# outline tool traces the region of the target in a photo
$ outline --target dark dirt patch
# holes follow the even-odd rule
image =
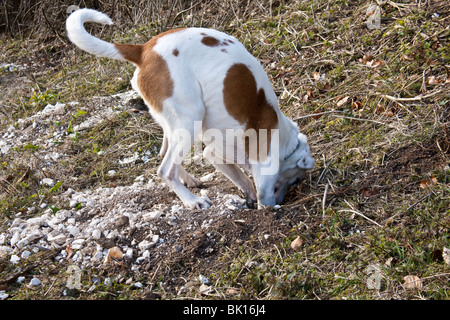
[[[450,147],[447,130],[446,128],[445,131],[441,132],[422,144],[416,143],[401,147],[388,155],[385,159],[386,164],[382,167],[382,172],[387,173],[391,173],[395,176],[402,176],[410,174],[419,174],[419,175],[428,173],[441,164],[442,164],[445,159],[445,154],[449,154]]]
[[[206,228],[197,227],[193,230],[188,230],[193,224],[193,220],[200,224],[204,219],[206,214],[201,212],[190,214],[186,221],[178,224],[176,229],[169,227],[164,230],[170,233],[179,233],[179,237],[169,236],[168,243],[159,246],[152,251],[153,261],[143,268],[148,272],[148,278],[157,278],[171,279],[166,284],[165,290],[176,294],[176,289],[186,284],[185,279],[195,278],[200,274],[211,275],[222,268],[225,262],[219,258],[230,251],[235,255],[239,255],[240,249],[246,248],[259,249],[270,247],[272,243],[280,243],[285,239],[295,225],[299,223],[300,217],[292,212],[281,210],[276,211],[272,209],[258,210],[247,209],[234,212],[232,216],[222,216],[218,218]],[[161,221],[158,226],[161,231],[165,222]]]

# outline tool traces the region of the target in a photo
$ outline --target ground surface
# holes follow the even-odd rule
[[[367,25],[369,1],[358,1],[346,6],[337,1],[295,1],[247,8],[232,1],[232,8],[206,6],[179,12],[173,26],[203,23],[235,35],[261,61],[272,81],[283,111],[296,122],[308,137],[317,165],[300,185],[290,191],[281,208],[249,209],[235,186],[202,161],[187,164],[188,171],[203,179],[203,187],[192,189],[195,194],[207,194],[215,204],[208,210],[187,210],[156,175],[162,131],[140,107],[142,103],[130,89],[131,65],[85,55],[60,39],[2,37],[0,85],[0,151],[0,290],[2,299],[343,299],[449,299],[449,237],[450,77],[449,6],[444,2],[432,1],[416,4],[383,2],[381,25],[371,30]],[[114,34],[105,34],[118,42],[142,42],[157,31],[149,27],[119,27]],[[234,13],[220,19],[222,10]],[[167,17],[168,8],[162,8],[160,16]],[[32,278],[40,279],[37,286],[30,284]]]

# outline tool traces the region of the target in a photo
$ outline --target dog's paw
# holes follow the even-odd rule
[[[183,184],[188,187],[191,188],[200,187],[202,184],[202,182],[194,177],[190,176],[188,177],[184,177],[182,180]]]
[[[185,202],[186,207],[190,209],[205,209],[209,208],[212,204],[212,201],[207,197],[196,197],[195,199],[187,202]]]

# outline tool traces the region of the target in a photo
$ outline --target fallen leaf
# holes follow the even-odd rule
[[[347,103],[347,102],[349,98],[349,96],[346,96],[346,97],[339,99],[338,103],[337,101],[337,106],[340,107]]]
[[[308,95],[304,95],[302,99],[302,102],[306,103],[308,100]]]
[[[105,264],[110,263],[112,259],[121,259],[123,258],[123,254],[120,249],[120,248],[116,246],[109,249],[108,252],[107,256],[105,258],[104,262]]]
[[[438,78],[437,80],[435,76],[430,76],[428,79],[428,84],[431,85],[435,85],[441,82]]]
[[[377,113],[375,114],[381,114],[385,112],[386,111],[384,106],[380,104],[378,104],[375,112]]]
[[[214,289],[212,289],[212,287],[205,284],[202,284],[199,289],[199,293],[202,295],[211,295],[213,293]]]
[[[359,110],[361,109],[363,105],[362,103],[358,101],[353,101],[352,99],[352,108],[355,110]]]
[[[376,189],[371,189],[366,187],[361,189],[360,192],[363,197],[369,198],[379,194],[379,191]]]
[[[314,116],[313,115],[313,119],[317,120],[322,117],[322,112],[324,111],[317,110],[313,112],[315,113],[313,114],[318,114]]]
[[[406,54],[403,54],[402,57],[403,60],[410,61],[414,61],[414,57],[411,56]]]
[[[385,263],[386,268],[387,267],[391,267],[392,265],[393,257],[391,257],[387,259]]]
[[[372,61],[373,59],[373,55],[369,54],[365,54],[362,59],[361,62],[364,64],[366,64]]]
[[[425,189],[427,186],[436,185],[438,183],[437,178],[433,176],[431,179],[426,178],[421,180],[419,185],[421,189]]]
[[[367,54],[366,55],[365,54],[361,60],[360,58],[360,63],[361,61],[364,65],[375,68],[377,67],[385,64],[384,61],[378,59],[374,59],[373,55]]]
[[[428,185],[430,184],[428,180],[427,179],[423,179],[421,180],[419,185],[421,189],[425,189],[427,186]]]
[[[67,254],[67,255],[66,259],[70,259],[74,254],[74,250],[68,245],[65,250]]]
[[[406,289],[412,289],[416,288],[420,290],[421,289],[422,289],[423,284],[421,279],[419,277],[411,275],[407,275],[409,276],[406,276],[402,279],[405,281],[403,285]]]
[[[316,82],[320,80],[320,76],[321,77],[319,72],[314,72],[313,75],[314,79]]]
[[[302,245],[302,241],[299,235],[293,242],[292,240],[290,247],[294,250],[298,250],[300,249]]]
[[[384,65],[384,62],[378,59],[375,59],[371,61],[366,64],[368,66],[375,68],[379,66]]]
[[[231,295],[235,295],[239,294],[239,291],[236,289],[232,288],[228,288],[226,292],[227,292],[227,294]]]
[[[449,249],[445,247],[444,247],[442,252],[442,256],[444,261],[447,265],[450,265],[450,249]]]
[[[312,96],[312,90],[310,89],[309,88],[304,96],[303,95],[302,102],[307,102]]]

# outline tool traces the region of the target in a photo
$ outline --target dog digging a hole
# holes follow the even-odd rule
[[[150,113],[165,132],[160,153],[163,159],[158,171],[159,176],[189,209],[205,209],[212,205],[210,198],[194,195],[188,188],[200,186],[200,181],[185,170],[182,163],[197,140],[205,146],[201,153],[216,169],[227,177],[243,192],[250,207],[257,203],[259,208],[281,204],[289,187],[303,179],[306,171],[313,168],[315,161],[310,152],[306,136],[299,132],[297,125],[280,111],[277,99],[267,75],[260,64],[236,38],[216,30],[201,28],[180,28],[161,33],[142,45],[118,44],[106,42],[89,34],[84,27],[85,21],[111,25],[112,21],[106,14],[90,9],[80,9],[73,12],[65,22],[69,39],[81,49],[97,56],[132,62],[137,67],[131,82],[133,88],[143,99]],[[252,175],[254,183],[248,177],[247,173]]]

